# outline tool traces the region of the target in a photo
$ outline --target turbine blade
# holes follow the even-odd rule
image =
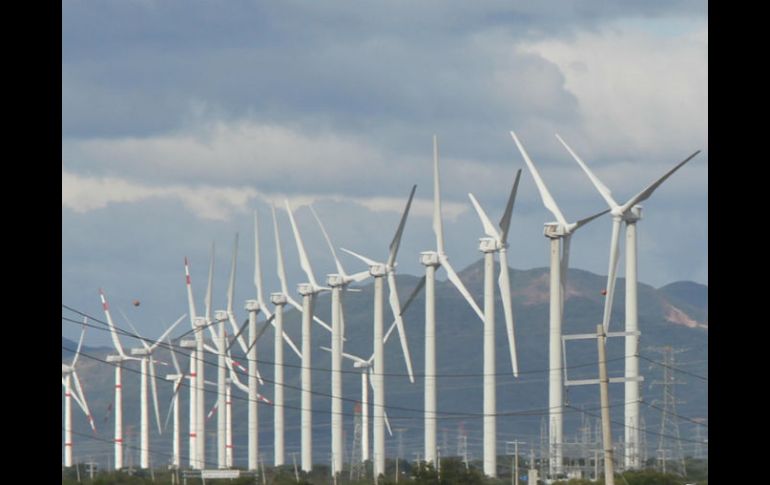
[[[403,354],[409,377],[411,383],[414,383],[414,378],[412,368],[412,364],[406,335],[403,323],[397,289],[395,275],[392,271],[389,271],[387,275],[387,280],[389,291],[389,303],[394,316],[398,331]]]
[[[472,193],[467,193],[482,223],[484,230],[485,234],[491,238],[498,240],[501,240],[501,235],[489,219],[487,215],[476,199]]]
[[[300,260],[300,265],[307,277],[310,284],[314,287],[319,287],[314,277],[311,266],[304,247],[301,237],[288,200],[286,200],[285,203],[290,220]]]
[[[211,251],[210,264],[209,269],[208,284],[204,302],[205,306],[205,315],[207,323],[212,321],[211,316],[212,295],[213,285],[213,273],[214,269],[215,249],[215,244],[216,243],[212,242]]]
[[[446,271],[449,279],[466,300],[479,317],[482,323],[485,321],[483,313],[479,308],[457,274],[449,263],[448,258],[443,253],[439,253],[439,259],[442,266]]]
[[[148,347],[148,351],[151,352],[155,350],[159,346],[162,341],[167,339],[170,334],[175,328],[187,315],[183,314],[151,345]]]
[[[78,344],[71,366],[74,369],[79,356],[86,329],[87,319],[89,318],[85,317],[84,316],[84,320],[82,329]]]
[[[175,368],[176,373],[183,376],[183,372],[180,367],[176,355],[176,351],[175,353],[174,348],[170,340],[167,339],[168,346],[172,359],[173,364]]]
[[[557,133],[556,137],[567,150],[587,175],[597,190],[607,203],[611,209],[615,209],[619,207],[619,204],[612,198],[610,189],[600,181],[598,177],[593,173],[583,161]]]
[[[603,211],[602,211],[591,216],[580,220],[576,222],[574,228],[572,228],[570,232],[574,232],[574,231],[590,222],[595,219],[611,211],[609,210],[611,209],[607,209]]]
[[[72,374],[75,387],[76,391],[79,395],[81,402],[76,399],[76,402],[78,402],[89,421],[90,426],[94,432],[96,431],[94,421],[92,416],[88,407],[86,398],[84,394],[76,371],[73,370]]]
[[[161,425],[157,392],[157,385],[156,378],[155,363],[154,359],[150,355],[149,359],[149,375],[155,415],[159,434],[162,434],[162,429]]]
[[[613,301],[619,250],[619,236],[621,224],[621,217],[613,217],[613,219],[608,274],[605,302],[603,317],[603,325],[605,332],[608,330],[610,321]]]
[[[289,295],[283,259],[281,242],[280,240],[279,229],[276,214],[275,207],[271,205],[272,212],[274,229],[276,250],[277,266],[277,275],[280,281],[282,294]]]
[[[387,267],[392,267],[395,262],[401,239],[413,198],[417,187],[417,185],[413,185],[404,211],[395,235],[389,247],[389,255],[387,263]]]
[[[510,133],[525,161],[532,175],[537,187],[544,205],[565,228],[568,225],[566,219],[559,208],[546,186],[535,166],[529,157],[526,151],[512,130]]]
[[[236,332],[233,338],[226,347],[226,350],[228,353],[237,340],[240,344],[244,352],[247,353],[250,346],[247,346],[245,342],[242,337],[242,334],[247,327],[250,320],[247,318],[242,326],[238,328],[234,320],[234,316],[232,314],[228,314],[229,320],[234,331]]]
[[[503,245],[507,244],[507,239],[514,203],[521,174],[521,168],[517,172],[507,204],[499,225],[502,231],[502,236],[501,240]]]
[[[252,347],[256,344],[260,337],[264,334],[266,330],[274,319],[274,314],[266,320],[262,326],[258,331],[254,339],[250,345],[244,350],[244,353],[248,354]],[[243,328],[245,328],[249,321],[247,320]]]
[[[370,272],[367,270],[357,273],[356,273],[348,277],[354,282],[360,282],[365,280],[371,276]],[[357,290],[351,289],[347,289],[347,291],[359,291]]]
[[[364,256],[347,249],[343,248],[339,248],[343,251],[357,258],[366,264],[370,266],[380,264],[375,261]]]
[[[389,436],[393,437],[393,434],[391,426],[387,415],[387,412],[383,410],[383,416],[387,431],[388,431]]]
[[[237,255],[238,247],[238,233],[236,233],[235,237],[232,260],[231,265],[231,269],[229,283],[227,293],[227,305],[226,310],[230,313],[232,313],[232,305],[236,272]]]
[[[507,252],[504,247],[499,253],[500,272],[498,280],[498,284],[500,290],[506,325],[506,329],[508,337],[509,349],[511,358],[513,375],[518,378],[518,363],[516,347],[514,322],[508,263],[507,256]]]
[[[184,260],[185,268],[186,286],[188,301],[188,309],[190,317],[190,324],[194,329],[194,321],[197,315],[196,314],[194,299],[191,284],[191,277],[190,275],[188,258],[185,256]]]
[[[700,153],[700,150],[698,150],[672,168],[661,177],[624,204],[621,208],[623,212],[627,211],[637,204],[649,198],[656,189],[668,178],[681,167],[690,160]]]
[[[99,292],[101,301],[103,308],[110,330],[110,332],[114,347],[115,347],[121,357],[126,357],[126,355],[119,340],[109,309],[109,305],[103,291],[100,287]]]
[[[254,211],[254,230],[255,252],[254,281],[257,294],[257,300],[261,308],[267,308],[263,298],[261,265],[259,241],[258,216],[256,208]]]
[[[336,252],[328,234],[321,220],[314,209],[313,204],[308,204],[312,214],[318,223],[329,248],[333,256],[337,270],[338,274],[344,277],[346,274],[337,256]]]
[[[418,293],[422,290],[424,286],[426,281],[426,276],[422,276],[419,281],[406,301],[401,308],[401,315],[403,315],[409,307],[414,299],[415,299]]]
[[[134,333],[133,337],[140,341],[144,348],[149,351],[150,348],[146,341],[144,337],[143,338],[131,321],[123,311],[120,307],[118,310],[121,315],[130,327]]]
[[[178,397],[178,394],[181,387],[182,381],[184,380],[184,376],[182,375],[174,381],[174,388],[170,402],[169,406],[169,410],[167,414],[165,421],[164,419],[163,432],[167,429],[169,421],[173,412],[174,403]]]
[[[437,245],[437,251],[440,253],[444,253],[444,248],[443,227],[441,213],[440,185],[438,164],[439,156],[437,138],[434,134],[433,139],[434,176],[434,203],[433,226],[433,230],[436,237]]]

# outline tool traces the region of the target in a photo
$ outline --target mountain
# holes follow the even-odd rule
[[[668,345],[676,351],[678,415],[694,418],[708,416],[707,380],[708,376],[708,287],[690,282],[676,282],[658,289],[639,283],[640,370],[644,376],[642,413],[645,417],[650,448],[657,446],[662,391],[663,359],[658,350]],[[547,411],[549,269],[510,270],[520,370],[519,379],[513,378],[499,293],[496,289],[496,335],[498,438],[502,454],[505,441],[519,439],[539,447],[541,426]],[[471,456],[477,458],[481,455],[482,369],[482,323],[449,281],[437,280],[437,346],[439,429],[438,443],[448,454],[455,454],[458,428],[466,429]],[[406,459],[421,449],[424,352],[424,294],[419,295],[403,315],[415,374],[415,384],[410,384],[396,334],[386,343],[386,391],[389,419],[394,428],[405,428],[403,443]],[[596,324],[601,322],[606,277],[577,269],[569,269],[563,329],[565,334],[594,332]],[[112,367],[102,361],[111,349],[85,347],[78,365],[83,386],[97,422],[99,437],[110,440],[112,433]],[[330,344],[328,331],[314,324],[313,343],[314,437],[316,462],[328,462],[330,414],[330,356],[318,347]],[[359,286],[360,291],[345,293],[346,351],[367,358],[372,352],[373,284]],[[287,346],[285,351],[287,455],[299,449],[300,361]],[[577,409],[584,408],[591,424],[598,415],[598,390],[594,385],[566,389],[565,434],[570,440],[585,421]],[[570,380],[597,376],[595,340],[570,341],[565,362]],[[136,363],[128,363],[123,371],[124,427],[138,443],[138,376]],[[343,366],[345,428],[349,440],[353,435],[353,408],[360,395],[360,374],[346,361]],[[246,417],[245,394],[233,388],[235,462],[246,463]],[[272,396],[273,332],[268,330],[257,346],[260,371],[266,385],[260,390],[268,398]],[[483,300],[483,259],[458,273],[479,305]],[[260,405],[260,443],[269,463],[272,443],[272,406]],[[607,351],[609,375],[623,375],[624,339],[609,338]],[[618,279],[610,331],[622,331],[625,281]],[[171,438],[154,434],[152,440],[156,463],[167,463]],[[622,422],[623,385],[610,386],[612,421]],[[300,313],[287,308],[284,327],[295,343],[300,344]],[[397,278],[401,301],[406,299],[421,277],[401,274]],[[104,462],[111,449],[101,442],[75,444]],[[327,292],[316,299],[316,315],[330,323],[330,297]],[[171,385],[159,380],[162,420],[167,412]],[[73,420],[76,431],[88,433],[86,420],[76,412]],[[695,432],[691,422],[681,421],[681,437],[691,439]],[[182,421],[186,430],[188,391],[182,390]],[[388,454],[395,456],[397,444],[396,436],[387,439]],[[208,356],[207,379],[215,377],[214,357]],[[158,366],[158,377],[174,372],[172,367]],[[168,353],[159,349],[157,359],[171,363]],[[215,393],[207,394],[207,407],[214,405]],[[63,347],[76,348],[76,343],[63,339]],[[612,436],[622,436],[623,429],[617,425]],[[182,440],[183,457],[187,455],[187,439]],[[215,428],[216,419],[212,416],[207,431]],[[124,347],[139,344],[122,338]],[[386,325],[392,317],[386,304]],[[186,366],[187,357],[180,357],[181,365]]]

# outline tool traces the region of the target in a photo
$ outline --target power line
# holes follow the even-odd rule
[[[511,376],[510,372],[502,372],[493,374],[477,373],[459,373],[435,374],[431,375],[416,373],[411,374],[416,377],[461,378],[474,378],[483,377],[487,375],[494,376]],[[117,333],[153,344],[157,343],[159,347],[170,351],[174,347],[165,342],[163,342],[149,338],[143,337],[114,325]],[[82,325],[102,331],[110,332],[110,328],[104,328],[62,316],[62,320],[71,323]],[[559,371],[595,366],[596,362],[587,362],[553,369]],[[535,374],[548,373],[552,369],[537,369],[526,371],[520,371],[519,374]],[[374,374],[392,377],[409,377],[409,374],[401,373],[386,372],[381,374]],[[360,375],[361,371],[357,370],[349,370],[339,369],[339,373]],[[286,368],[303,369],[303,366],[296,364],[283,363],[282,366]],[[331,368],[311,367],[310,371],[327,372],[332,372]],[[259,364],[275,365],[274,361],[259,359],[253,360]],[[106,325],[108,324],[86,314],[78,311],[78,313],[100,323]],[[622,356],[606,360],[609,362],[625,360],[628,356]],[[247,356],[243,356],[238,358],[247,362],[252,360]],[[172,340],[179,340],[183,337],[176,337]],[[200,359],[186,354],[190,358]],[[189,334],[189,331],[183,335]]]

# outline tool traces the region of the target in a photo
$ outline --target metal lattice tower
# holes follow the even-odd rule
[[[665,347],[652,350],[662,353],[663,381],[653,381],[652,385],[663,385],[663,394],[661,420],[657,450],[658,467],[661,471],[666,472],[667,461],[672,460],[679,464],[680,469],[678,471],[682,476],[686,475],[686,471],[678,421],[676,405],[679,401],[675,398],[675,389],[677,384],[684,384],[673,376],[675,365],[675,354],[685,350],[674,350],[670,345]]]
[[[540,474],[543,478],[547,475],[545,473],[547,469],[546,464],[550,459],[548,440],[548,428],[547,423],[544,417],[541,419],[540,434],[540,466],[541,464]]]
[[[699,423],[695,425],[695,437],[694,450],[693,457],[697,459],[703,459],[707,458],[707,452],[704,453],[704,444],[707,446],[708,440],[703,434],[704,422],[707,421],[707,418],[697,418],[693,419]]]
[[[350,466],[350,480],[358,480],[362,478],[365,472],[365,465],[363,462],[361,449],[362,431],[361,403],[356,403],[354,410],[354,433],[352,442]]]

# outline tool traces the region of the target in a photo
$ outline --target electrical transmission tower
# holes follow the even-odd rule
[[[460,422],[458,426],[457,445],[457,456],[462,458],[464,462],[467,470],[468,466],[467,440],[467,434],[464,427],[464,422]]]
[[[678,421],[676,405],[683,401],[677,401],[675,394],[676,384],[684,384],[673,376],[675,365],[675,354],[685,350],[674,350],[670,345],[652,350],[662,354],[663,381],[653,381],[652,385],[663,385],[663,392],[661,422],[658,444],[656,451],[659,469],[665,473],[668,460],[678,463],[681,476],[686,476],[686,471]],[[658,399],[652,404],[661,403]]]
[[[704,453],[704,444],[707,445],[708,439],[704,436],[703,432],[704,424],[707,420],[707,418],[695,418],[692,420],[698,422],[695,426],[695,437],[694,450],[693,457],[697,459],[707,459],[707,452]]]
[[[350,469],[350,480],[360,480],[363,476],[365,472],[365,466],[362,455],[362,420],[361,407],[360,403],[356,403],[354,410],[354,434],[352,442]]]

